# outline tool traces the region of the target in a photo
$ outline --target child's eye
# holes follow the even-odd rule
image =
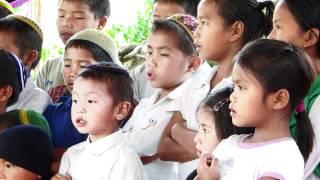
[[[70,68],[72,66],[69,64],[64,64],[65,69],[66,68]]]
[[[203,131],[206,135],[208,132],[209,131],[205,128],[202,128]]]
[[[75,17],[76,20],[82,20],[86,18],[83,17]]]
[[[74,99],[71,101],[75,104],[79,101],[75,99]]]
[[[88,103],[92,104],[90,103],[96,103],[97,101],[92,100],[88,100]]]
[[[8,162],[6,162],[5,165],[6,168],[13,168],[14,166],[14,165]]]
[[[153,54],[151,53],[153,52],[149,51],[148,50],[147,55],[151,56]]]
[[[170,55],[166,53],[160,53],[160,56],[167,57]]]

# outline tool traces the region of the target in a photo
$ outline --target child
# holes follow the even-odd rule
[[[209,73],[205,74],[201,77],[192,80],[185,86],[188,86],[177,101],[174,108],[175,112],[170,122],[165,131],[159,146],[159,155],[161,159],[165,160],[183,162],[189,161],[197,158],[197,151],[193,140],[199,127],[196,118],[196,112],[200,103],[209,93],[232,83],[230,77],[232,71],[233,63],[233,58],[238,51],[248,42],[259,38],[269,33],[272,27],[272,15],[274,4],[270,1],[258,2],[255,0],[202,0],[198,7],[198,15],[199,25],[195,33],[195,43],[197,47],[197,51],[204,60],[213,60],[216,64]],[[184,179],[197,166],[198,162],[194,162],[189,165],[187,164],[179,169],[185,169],[181,173],[180,179]]]
[[[1,179],[10,179],[37,180],[41,179],[44,180],[49,180],[51,176],[50,168],[51,166],[53,155],[53,149],[52,144],[47,134],[41,129],[37,127],[29,125],[20,125],[8,129],[1,133],[0,134],[0,175]]]
[[[220,89],[209,95],[202,101],[199,107],[197,114],[197,118],[199,122],[199,130],[197,134],[194,139],[196,143],[197,154],[201,158],[202,155],[206,154],[210,154],[219,143],[222,140],[227,138],[231,135],[236,134],[245,134],[254,132],[254,128],[249,128],[237,127],[232,124],[232,120],[230,114],[230,110],[229,108],[230,102],[229,98],[234,89],[230,87],[226,87],[221,89]],[[196,171],[189,175],[187,179],[193,179],[197,176]]]
[[[75,79],[82,69],[89,65],[104,61],[113,62],[117,62],[118,59],[116,46],[112,39],[101,31],[96,29],[88,29],[81,31],[70,38],[66,44],[64,58],[64,77],[66,89],[60,99],[60,103],[55,103],[48,106],[44,113],[44,115],[48,121],[52,133],[53,143],[56,148],[67,148],[83,141],[87,138],[87,134],[81,134],[76,130],[71,121],[71,109],[72,99],[70,95],[72,93],[73,85]]]
[[[3,49],[0,49],[0,90],[1,94],[0,103],[0,114],[2,114],[6,112],[7,107],[13,104],[18,100],[19,94],[23,89],[24,89],[27,78],[26,72],[24,67],[22,63],[18,58],[17,56]]]
[[[134,148],[144,163],[149,179],[157,180],[158,179],[177,179],[176,168],[176,163],[172,162],[167,162],[159,160],[157,156],[157,148],[164,129],[171,117],[170,105],[174,100],[180,96],[181,90],[185,87],[181,84],[188,78],[189,78],[198,65],[200,60],[197,54],[195,46],[193,42],[193,32],[198,24],[194,17],[187,15],[176,15],[167,19],[154,22],[151,35],[148,42],[147,75],[148,79],[153,87],[158,89],[154,95],[141,101],[134,111],[132,116],[125,125],[123,129],[128,144]]]
[[[131,103],[133,96],[132,85],[132,81],[127,71],[112,63],[102,63],[89,66],[76,77],[72,94],[72,122],[80,133],[90,134],[87,141],[78,144],[68,149],[63,156],[59,172],[53,179],[61,179],[67,175],[73,179],[112,179],[141,180],[146,179],[142,163],[134,151],[126,146],[123,137],[122,133],[119,129],[119,123],[129,114],[131,107]]]
[[[88,28],[99,29],[103,29],[107,22],[107,20],[110,15],[110,5],[109,0],[76,0],[59,0],[58,9],[58,15],[56,23],[58,29],[59,35],[64,44],[68,41],[70,37],[80,31]],[[64,62],[62,56],[54,59],[45,61],[46,62],[40,70],[37,79],[37,83],[38,87],[46,91],[54,101],[58,100],[57,96],[60,97],[61,88],[64,88],[63,69],[64,66],[63,63]]]
[[[147,43],[146,41],[137,47],[131,52],[126,55],[122,55],[120,58],[121,60],[127,67],[132,68],[130,74],[134,81],[134,99],[138,102],[144,98],[150,97],[157,90],[152,87],[149,81],[147,80],[146,69]],[[153,17],[153,21],[158,20],[162,20],[168,17],[172,16],[176,14],[188,14],[196,17],[196,11],[199,0],[155,0],[153,5],[153,9],[152,13]],[[202,63],[202,64],[194,74],[192,77],[195,78],[201,74],[206,72],[210,70],[210,66],[206,63]],[[141,64],[138,67],[137,64]]]
[[[7,16],[11,14],[13,14],[13,9],[11,5],[5,0],[0,0],[0,18],[6,17]]]
[[[232,74],[232,80],[235,85],[235,89],[230,98],[231,103],[229,107],[231,111],[232,121],[235,126],[244,127],[255,127],[254,134],[238,135],[234,135],[223,141],[217,146],[213,152],[213,157],[206,155],[202,156],[198,170],[199,179],[282,179],[299,180],[303,178],[304,162],[308,157],[313,145],[313,132],[310,120],[304,108],[303,99],[308,92],[315,78],[315,72],[306,54],[301,50],[289,44],[280,41],[272,40],[258,40],[244,47],[235,59],[235,64]],[[302,133],[297,135],[297,144],[290,134],[289,122],[291,115],[297,109],[295,116],[300,120],[297,129]]]
[[[36,67],[40,59],[42,47],[43,36],[42,32],[40,28],[35,22],[28,18],[23,16],[17,15],[10,15],[0,20],[0,47],[17,55],[22,61],[26,68],[27,72],[27,80],[26,85],[22,92],[20,93],[18,101],[7,108],[7,111],[24,108],[31,109],[35,110],[42,113],[47,106],[52,103],[51,98],[42,90],[36,87],[32,80],[30,76],[31,71]]]
[[[315,134],[315,140],[316,142],[312,151],[306,163],[305,168],[304,179],[318,179],[320,176],[320,132],[320,115],[319,111],[320,107],[320,75],[319,77],[320,69],[320,49],[319,36],[320,20],[319,15],[320,1],[314,0],[295,1],[289,0],[280,0],[277,5],[274,14],[273,23],[274,23],[272,32],[270,33],[269,38],[280,40],[292,43],[299,47],[304,49],[312,59],[313,63],[317,70],[317,77],[312,87],[304,100],[306,109],[310,118]],[[297,133],[297,125],[298,121],[293,117],[290,122],[291,132],[294,138]]]

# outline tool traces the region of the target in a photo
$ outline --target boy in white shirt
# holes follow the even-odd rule
[[[61,179],[74,179],[78,180],[97,179],[111,179],[142,180],[146,179],[144,169],[140,160],[136,153],[125,144],[122,133],[119,129],[120,122],[128,116],[132,107],[131,102],[133,98],[132,81],[127,71],[112,63],[101,63],[86,67],[77,77],[74,83],[72,95],[72,121],[74,125],[80,133],[89,133],[87,141],[75,145],[68,149],[63,156],[58,174],[53,177],[54,180]]]
[[[133,147],[141,158],[145,166],[149,179],[156,180],[177,180],[177,162],[162,161],[158,158],[157,151],[161,136],[173,113],[169,108],[172,103],[179,97],[184,87],[183,82],[192,75],[192,73],[201,65],[201,60],[197,54],[196,48],[193,42],[193,32],[198,24],[194,17],[187,15],[176,15],[167,19],[154,22],[152,32],[148,44],[148,53],[146,70],[148,79],[153,87],[158,89],[154,95],[149,98],[143,99],[136,108],[132,116],[125,125],[123,129],[128,144]]]

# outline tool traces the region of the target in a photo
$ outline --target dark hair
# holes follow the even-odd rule
[[[293,113],[298,104],[303,101],[304,98],[307,94],[315,78],[315,71],[310,60],[304,51],[290,44],[275,40],[258,40],[248,44],[242,49],[236,57],[236,63],[241,66],[244,70],[249,72],[256,78],[263,88],[265,95],[279,90],[280,89],[286,89],[289,93],[291,110]],[[304,158],[307,159],[309,154],[312,150],[314,133],[306,111],[296,113],[297,123],[297,138],[296,140],[300,150]]]
[[[18,71],[17,66],[15,62],[17,60],[13,59],[16,58],[9,52],[5,50],[1,49],[0,50],[0,87],[7,86],[7,85],[11,86],[13,90],[13,94],[12,95],[9,99],[7,105],[9,106],[15,103],[18,99],[21,87],[20,89],[20,87],[18,75]]]
[[[320,29],[320,1],[318,0],[301,0],[303,1],[295,0],[284,0],[284,1],[288,8],[291,14],[292,14],[296,21],[303,31],[307,31],[313,28]],[[318,37],[317,50],[319,53],[320,51],[320,45],[319,40],[320,42],[320,37]]]
[[[11,14],[14,14],[6,8],[2,6],[0,6],[0,18],[3,18]]]
[[[105,16],[109,17],[111,13],[110,3],[109,0],[61,0],[64,1],[79,1],[89,6],[91,11],[94,13],[95,18],[99,18],[100,17]]]
[[[65,48],[65,51],[72,47],[77,48],[84,49],[90,52],[92,56],[95,60],[95,61],[100,62],[104,61],[107,62],[113,62],[112,59],[109,54],[104,51],[106,50],[104,50],[100,47],[94,43],[86,40],[73,39],[75,40],[70,40],[67,44]]]
[[[176,45],[183,53],[185,55],[189,56],[193,55],[197,55],[196,47],[192,39],[185,30],[176,23],[170,20],[166,19],[162,20],[159,20],[154,22],[152,28],[152,33],[158,32],[159,31],[163,31],[169,34],[175,39]]]
[[[274,8],[273,2],[269,1],[258,2],[255,0],[211,0],[211,3],[216,3],[218,8],[218,13],[224,20],[227,25],[231,25],[237,21],[241,21],[244,25],[243,44],[260,38],[264,35],[268,35],[272,29],[272,20]]]
[[[83,70],[77,77],[78,78],[88,79],[91,80],[106,84],[105,85],[107,90],[111,95],[116,104],[117,103],[123,101],[127,101],[132,102],[133,100],[133,81],[130,77],[128,72],[124,69],[118,66],[117,64],[105,62],[101,62],[103,63],[93,64],[95,65],[90,65]]]
[[[161,2],[166,3],[171,3],[176,4],[180,6],[185,10],[186,14],[193,15],[191,16],[197,17],[197,7],[200,1],[201,0],[154,0],[153,4]]]
[[[229,107],[230,102],[229,98],[233,91],[233,87],[226,87],[221,89],[220,89],[207,96],[202,102],[200,106],[200,108],[208,108],[212,111],[214,118],[215,129],[217,133],[217,137],[221,140],[228,138],[230,135],[237,134],[249,134],[254,132],[254,128],[246,127],[237,127],[233,125]]]
[[[43,41],[38,33],[29,25],[22,21],[14,18],[12,17],[6,17],[1,19],[0,20],[0,31],[9,31],[13,33],[14,33],[14,41],[15,47],[16,45],[19,50],[19,54],[16,54],[21,58],[30,50],[35,50],[38,52],[38,56],[35,62],[31,65],[31,69],[35,68],[39,62],[39,61],[41,57],[42,45]]]

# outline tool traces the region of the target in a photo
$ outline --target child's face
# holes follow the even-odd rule
[[[70,47],[65,51],[64,58],[64,67],[63,72],[65,85],[66,85],[70,93],[72,93],[73,88],[73,84],[76,77],[81,71],[84,68],[89,65],[99,63],[93,58],[92,54],[88,51],[84,49],[74,47]]]
[[[90,134],[90,140],[96,140],[107,135],[111,134],[117,130],[118,126],[118,122],[115,117],[116,106],[112,97],[107,91],[106,85],[89,79],[84,79],[80,77],[75,80],[74,85],[74,89],[72,95],[73,102],[72,105],[72,122],[77,129],[81,133],[86,133]]]
[[[59,34],[60,37],[64,44],[65,44],[70,37],[76,33],[82,30],[90,28],[98,28],[100,24],[99,23],[99,18],[95,19],[94,14],[90,9],[90,7],[86,4],[80,1],[70,1],[60,0],[58,8],[58,16],[57,21],[56,21]]]
[[[3,159],[0,159],[0,179],[13,180],[21,179],[26,180],[37,180],[41,179],[41,177],[25,169],[18,166],[13,165],[13,164]]]
[[[199,130],[197,134],[194,139],[196,143],[196,148],[198,152],[198,156],[200,157],[204,154],[211,154],[220,141],[217,136],[216,129],[215,131],[214,117],[212,111],[214,110],[207,108],[209,107],[203,107],[201,106],[198,112],[198,119],[200,126]]]
[[[262,87],[258,81],[253,75],[246,72],[236,63],[234,66],[232,74],[232,80],[235,87],[233,92],[230,97],[231,102],[229,106],[231,112],[232,122],[235,126],[242,127],[255,127],[259,124],[263,123],[268,117],[271,113],[271,108],[268,107],[269,95],[265,96],[264,92]]]
[[[185,12],[184,8],[174,3],[166,2],[158,2],[153,5],[153,21],[160,20],[162,20],[173,15],[178,14],[185,14]]]
[[[267,38],[279,40],[292,43],[301,48],[305,47],[304,46],[304,33],[289,10],[287,6],[284,2],[283,0],[278,2],[274,12],[273,19],[273,27],[272,31]]]
[[[147,77],[153,87],[157,88],[168,89],[174,88],[182,83],[190,74],[188,67],[190,62],[190,57],[185,56],[181,50],[176,46],[175,38],[172,33],[162,31],[158,31],[151,34],[148,44],[147,69]]]
[[[198,9],[198,18],[199,24],[195,32],[195,42],[198,52],[203,59],[208,60],[212,60],[219,61],[225,57],[227,53],[226,53],[230,48],[229,44],[230,44],[229,40],[230,32],[229,28],[225,26],[224,19],[218,15],[218,6],[213,2],[209,2],[206,0],[200,2]]]

